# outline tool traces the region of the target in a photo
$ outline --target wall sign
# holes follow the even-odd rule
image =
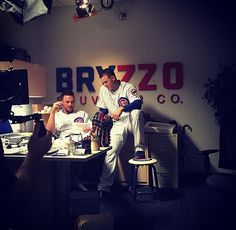
[[[109,68],[113,68],[114,72],[116,67],[118,72],[122,72],[124,73],[120,80],[124,81],[129,82],[134,76],[135,71],[142,71],[143,75],[139,82],[137,86],[140,92],[145,91],[158,91],[158,87],[162,87],[168,90],[179,90],[183,88],[184,81],[183,76],[183,65],[179,62],[168,62],[163,65],[162,70],[162,79],[163,85],[159,85],[150,83],[153,78],[156,77],[155,75],[157,68],[157,64],[153,63],[148,64],[128,65],[110,65]],[[76,81],[74,86],[72,71],[71,67],[56,68],[56,91],[59,93],[65,90],[73,90],[76,85],[76,92],[83,92],[83,86],[86,86],[89,92],[95,92],[100,89],[95,89],[93,84],[94,80],[95,72],[96,70],[96,74],[101,75],[103,67],[101,66],[96,66],[95,69],[90,66],[83,67],[76,67]],[[172,94],[169,99],[173,104],[183,103],[180,98],[179,94]],[[161,94],[157,95],[156,99],[159,104],[164,104],[167,99],[165,95]],[[80,97],[80,103],[84,106],[87,102],[87,96],[83,96],[83,98]],[[95,105],[97,101],[97,96],[92,96],[91,99]]]

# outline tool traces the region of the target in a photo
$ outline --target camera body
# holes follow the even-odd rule
[[[26,69],[22,69],[18,70],[9,69],[9,70],[0,71],[0,120],[6,120],[10,119],[12,105],[29,104],[28,80],[27,70]]]
[[[13,124],[19,123],[23,123],[27,121],[33,120],[40,123],[40,130],[39,135],[42,136],[46,134],[46,130],[43,123],[41,114],[35,113],[30,115],[22,116],[15,116],[11,110],[13,105],[20,105],[29,104],[29,100],[28,79],[27,70],[25,69],[14,70],[13,68],[8,70],[0,71],[0,123],[10,119]]]

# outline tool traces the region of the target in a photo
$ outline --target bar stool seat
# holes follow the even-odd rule
[[[153,194],[158,195],[158,183],[157,172],[155,166],[155,165],[157,162],[157,160],[155,159],[150,159],[152,158],[145,160],[137,160],[131,159],[127,162],[133,166],[132,179],[131,185],[129,189],[131,192],[132,197],[133,201],[136,201],[137,195],[140,194]],[[149,180],[148,191],[140,191],[138,188],[137,180],[138,170],[140,166],[147,166],[148,168],[148,176]],[[154,185],[154,181],[155,183],[155,188]]]

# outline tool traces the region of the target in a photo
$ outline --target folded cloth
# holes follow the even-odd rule
[[[97,111],[99,112],[96,112],[92,120],[92,131],[91,135],[94,137],[96,137],[100,140],[99,141],[100,146],[107,147],[109,146],[110,142],[110,131],[113,125],[113,123],[112,119],[104,119],[104,113],[100,112],[102,111]]]
[[[101,146],[106,147],[108,147],[110,143],[110,132],[113,125],[113,123],[112,119],[108,119],[110,120],[103,121],[102,125],[101,140]]]

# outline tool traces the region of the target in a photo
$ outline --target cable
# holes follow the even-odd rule
[[[115,0],[114,1],[114,3],[116,7],[119,11],[121,14],[125,14],[127,12],[122,11],[118,6]]]

